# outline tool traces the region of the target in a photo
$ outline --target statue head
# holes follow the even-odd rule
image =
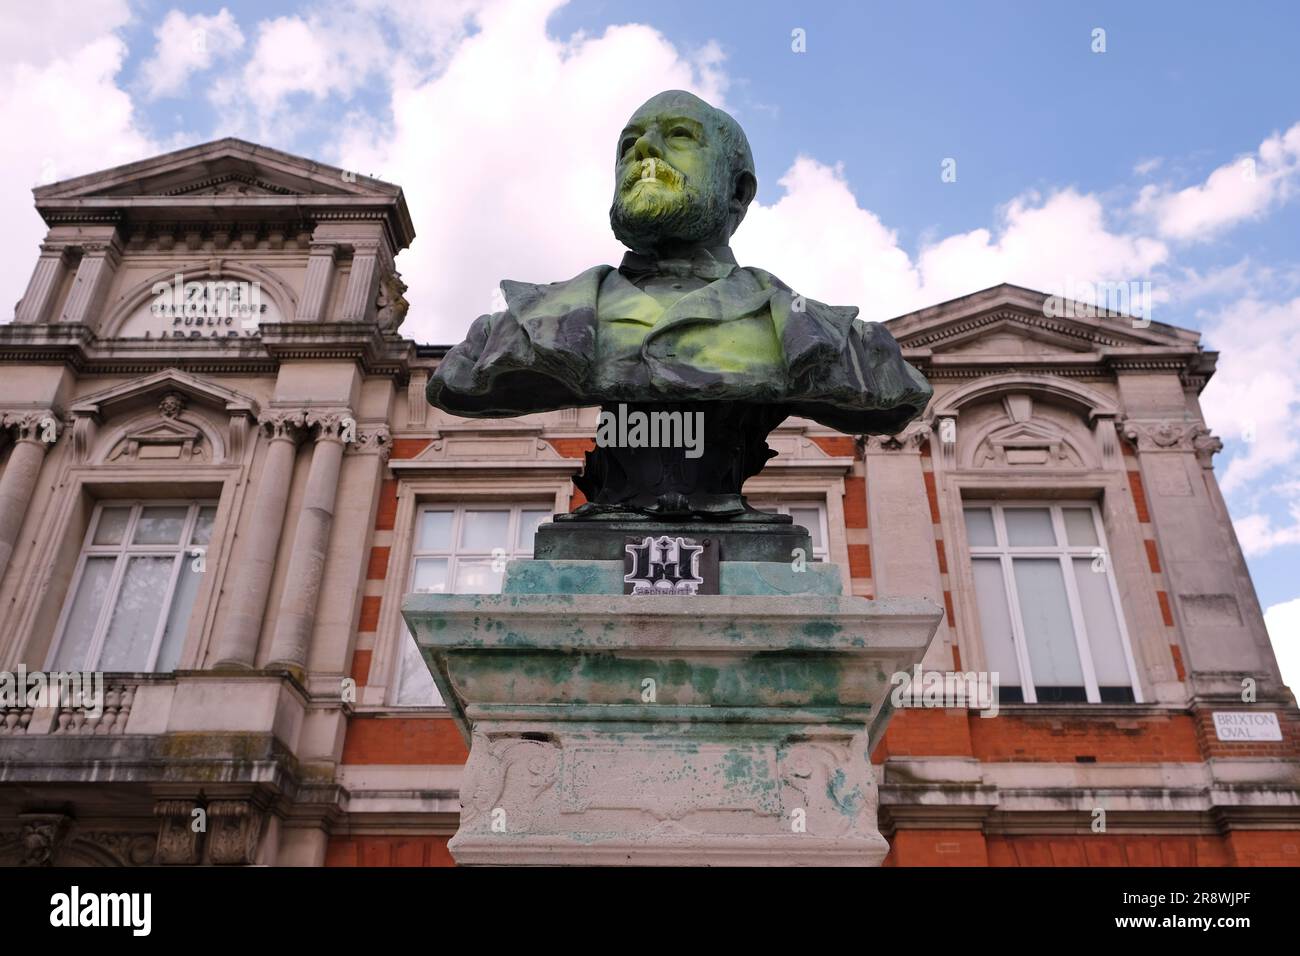
[[[614,199],[609,216],[616,238],[633,250],[642,254],[681,255],[696,247],[724,246],[741,222],[757,187],[751,151],[744,132],[734,118],[688,92],[676,90],[659,93],[636,110],[619,136]]]

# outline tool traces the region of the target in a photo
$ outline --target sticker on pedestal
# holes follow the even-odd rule
[[[690,596],[719,593],[719,572],[717,542],[709,539],[698,541],[693,538],[668,535],[625,538],[624,594],[640,595]]]

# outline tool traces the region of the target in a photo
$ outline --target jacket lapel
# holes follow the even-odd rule
[[[641,290],[617,270],[613,270],[602,280],[599,291],[599,308],[601,321],[627,321],[650,327],[654,326],[662,318],[664,310],[654,298]]]
[[[765,307],[773,294],[773,289],[765,288],[743,269],[735,269],[731,274],[687,294],[666,311],[663,317],[647,335],[643,347],[643,354],[649,354],[654,341],[686,325],[713,324],[733,320],[757,312]]]

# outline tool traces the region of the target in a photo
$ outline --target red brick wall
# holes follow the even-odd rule
[[[986,762],[1077,762],[1120,763],[1143,762],[1201,762],[1210,758],[1300,758],[1300,719],[1284,713],[1279,715],[1284,740],[1277,742],[1222,742],[1215,734],[1211,712],[1145,715],[1130,718],[1080,715],[1067,717],[1004,712],[992,720],[964,710],[912,708],[896,712],[873,758],[878,763],[890,756],[948,756],[973,757]]]
[[[1227,833],[1226,842],[1232,858],[1230,863],[1240,866],[1275,866],[1300,867],[1300,831],[1270,831],[1234,830]]]
[[[447,847],[450,836],[431,835],[427,836],[387,836],[335,837],[329,840],[326,852],[325,866],[332,867],[356,866],[405,867],[455,866]]]
[[[468,757],[468,751],[458,729],[449,716],[429,715],[402,717],[355,715],[349,721],[342,759],[343,764],[362,765],[462,765]]]
[[[1227,866],[1234,862],[1226,841],[1220,836],[1185,834],[1150,835],[1144,834],[1029,835],[994,835],[987,836],[988,864],[994,866],[1132,867],[1137,866]]]
[[[885,866],[910,866],[959,867],[989,866],[989,855],[984,834],[978,830],[935,829],[915,830],[907,829],[897,831],[891,840],[891,850],[885,861]]]

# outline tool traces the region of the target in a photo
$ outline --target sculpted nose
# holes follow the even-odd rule
[[[637,140],[634,146],[633,155],[638,161],[650,158],[662,158],[664,145],[658,130],[652,128],[643,133]]]

